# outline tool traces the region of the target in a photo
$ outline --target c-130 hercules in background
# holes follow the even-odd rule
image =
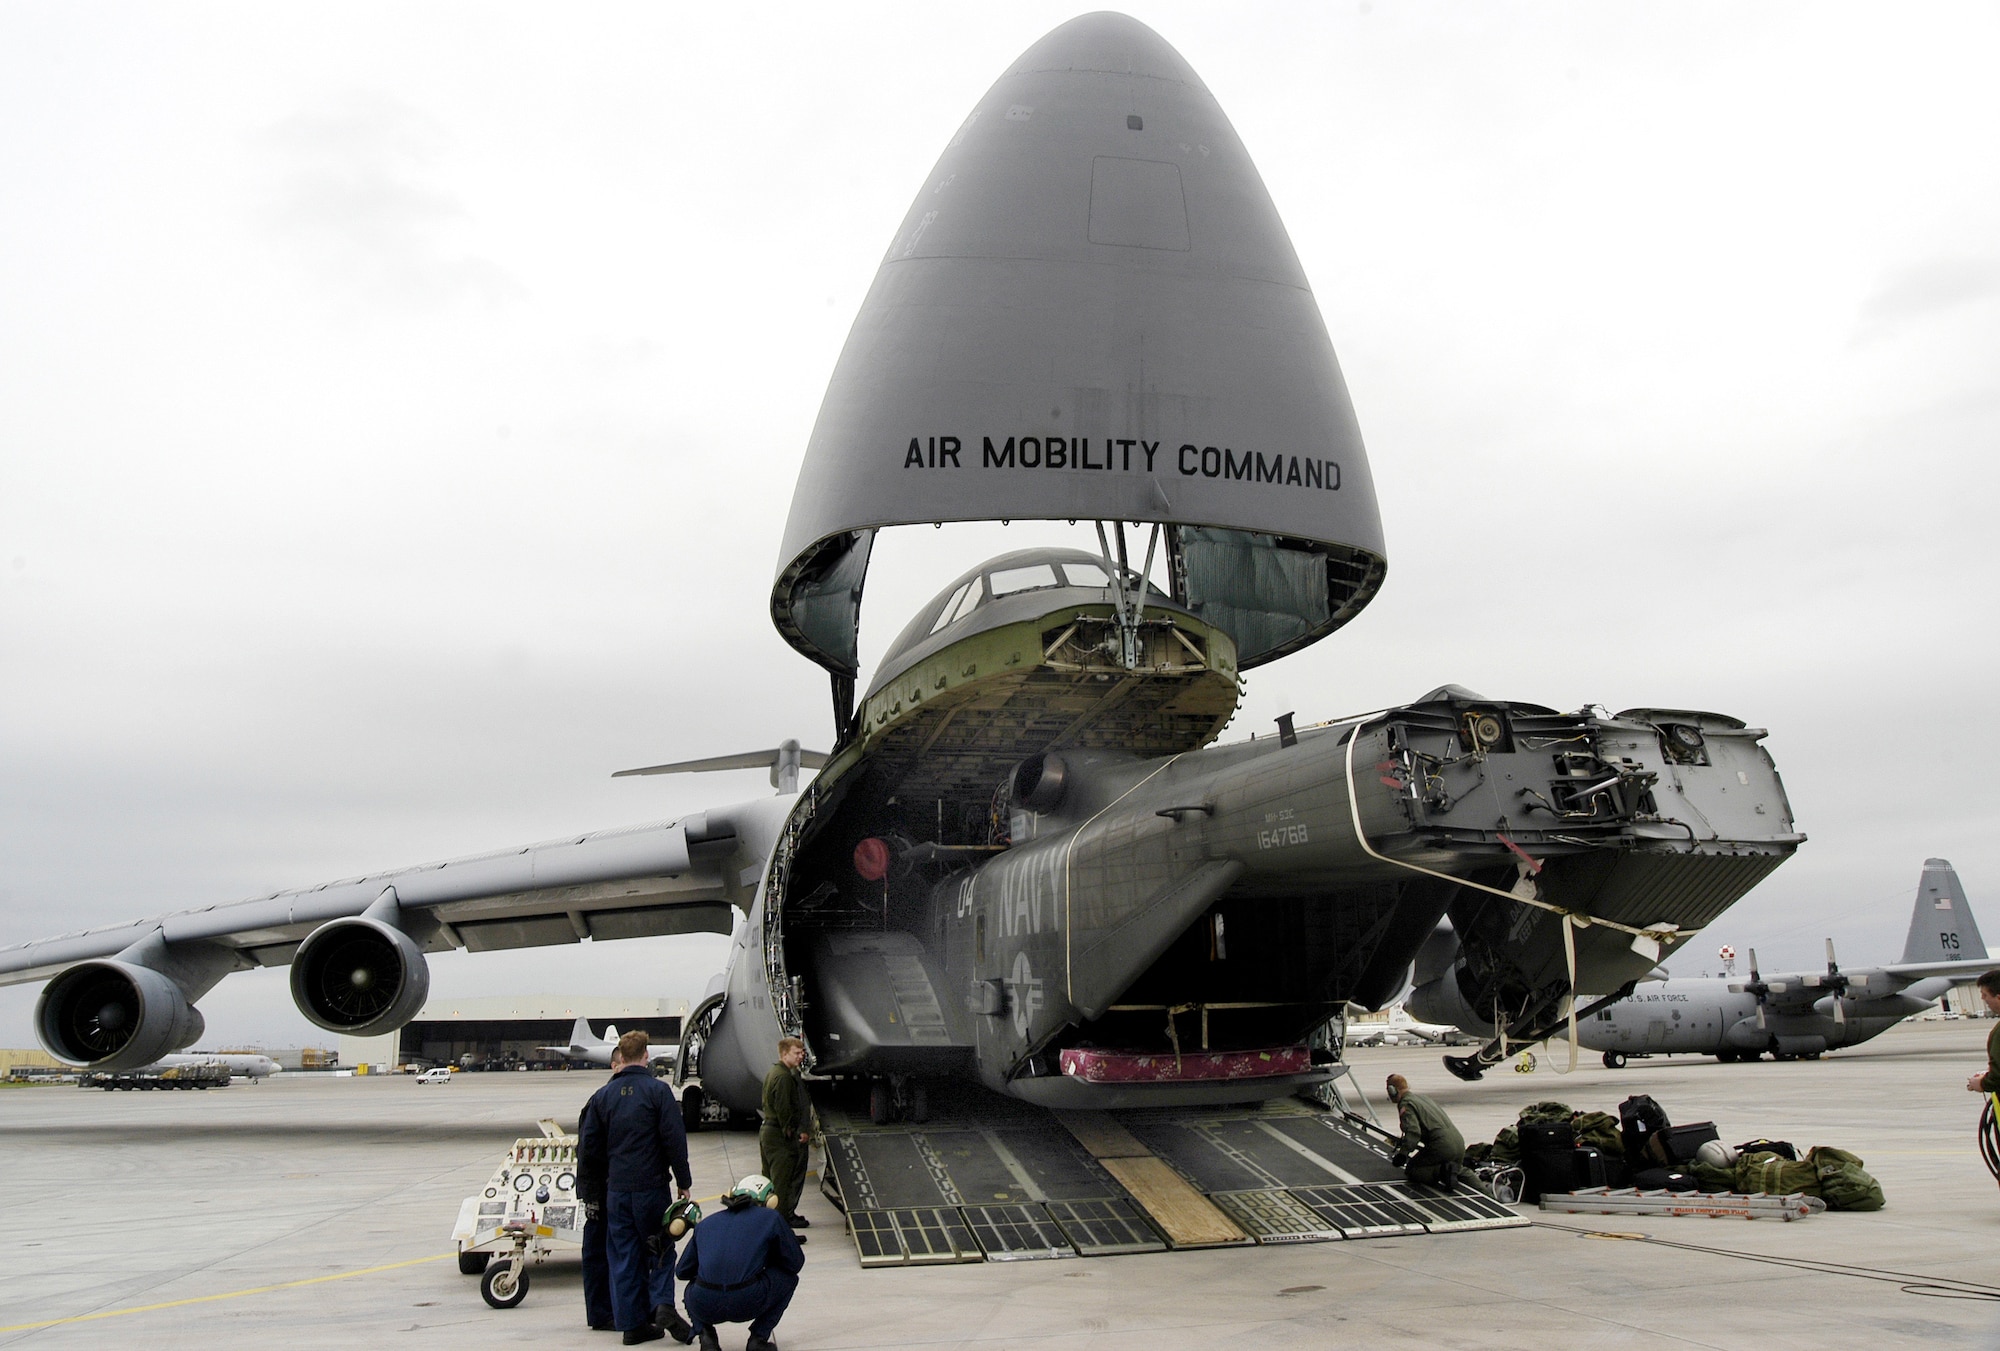
[[[799,476],[770,606],[780,632],[831,674],[836,739],[827,757],[788,744],[767,756],[779,795],[658,824],[367,877],[4,950],[0,979],[51,979],[36,1008],[37,1033],[63,1059],[105,1068],[148,1061],[201,1035],[194,1003],[229,971],[289,963],[297,1004],[321,1028],[374,1036],[415,1017],[429,988],[424,954],[698,931],[735,933],[724,985],[693,1018],[681,1074],[734,1112],[752,1111],[777,1036],[803,1036],[818,1072],[872,1081],[878,1112],[930,1076],[963,1077],[1034,1104],[1109,1107],[1252,1101],[1319,1083],[1329,1072],[1306,1043],[1350,1002],[1379,1008],[1443,916],[1462,937],[1456,988],[1523,1041],[1560,1027],[1572,988],[1624,988],[1780,864],[1801,841],[1760,733],[1725,715],[1663,710],[1561,712],[1445,686],[1408,706],[1212,747],[1237,707],[1240,673],[1316,642],[1356,617],[1383,584],[1387,555],[1359,429],[1315,300],[1261,180],[1217,103],[1176,51],[1133,19],[1096,13],[1062,25],[1012,65],[955,134],[891,244],[835,370]],[[916,615],[857,702],[859,606],[874,532],[891,525],[999,519],[1093,521],[1098,550],[1027,550],[971,569]],[[1449,1063],[1471,1078],[1500,1057],[1499,1041]]]
[[[1809,1058],[1871,1040],[1903,1020],[1931,1008],[1951,986],[1971,981],[1993,967],[1957,875],[1947,860],[1926,859],[1903,954],[1895,964],[1869,968],[1841,968],[1835,960],[1831,938],[1825,971],[1765,974],[1751,949],[1749,979],[1713,978],[1648,983],[1637,993],[1602,1009],[1578,1026],[1581,1045],[1602,1052],[1607,1068],[1622,1068],[1629,1057],[1690,1053],[1714,1055],[1720,1061]]]

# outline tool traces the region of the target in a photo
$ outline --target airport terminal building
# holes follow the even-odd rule
[[[341,1037],[338,1061],[343,1070],[367,1065],[371,1073],[388,1072],[403,1064],[456,1065],[470,1069],[561,1068],[565,1058],[543,1047],[567,1045],[577,1017],[588,1018],[592,1031],[602,1036],[608,1023],[621,1031],[646,1030],[656,1047],[677,1044],[690,1006],[686,999],[537,995],[432,1000],[399,1032],[370,1038]]]

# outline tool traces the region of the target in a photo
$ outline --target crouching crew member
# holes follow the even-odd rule
[[[809,1223],[798,1211],[809,1162],[811,1105],[801,1075],[805,1049],[803,1041],[786,1036],[778,1042],[779,1058],[766,1075],[761,1103],[760,1160],[764,1174],[770,1179],[783,1217],[794,1229],[808,1227]]]
[[[722,1200],[723,1209],[702,1220],[689,1235],[676,1270],[686,1284],[684,1302],[703,1351],[720,1351],[715,1325],[726,1322],[746,1322],[751,1325],[745,1351],[777,1351],[771,1335],[796,1291],[804,1259],[799,1239],[781,1216],[778,1197],[770,1179],[758,1174],[743,1178]]]
[[[669,1178],[687,1200],[692,1183],[685,1132],[678,1101],[670,1088],[654,1077],[648,1065],[649,1039],[644,1031],[631,1031],[618,1040],[611,1079],[588,1101],[579,1124],[579,1172],[604,1178],[604,1240],[609,1269],[612,1316],[627,1346],[660,1339],[670,1331],[679,1342],[691,1342],[694,1334],[674,1308],[673,1248],[661,1225],[670,1201]]]
[[[1387,1078],[1387,1093],[1399,1110],[1401,1138],[1392,1161],[1405,1169],[1406,1177],[1413,1183],[1450,1188],[1455,1181],[1466,1151],[1462,1135],[1442,1109],[1429,1098],[1410,1091],[1405,1077],[1394,1073]]]

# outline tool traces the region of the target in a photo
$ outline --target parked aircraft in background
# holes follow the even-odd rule
[[[245,1077],[258,1080],[280,1072],[282,1067],[270,1056],[252,1053],[193,1053],[167,1055],[130,1073],[153,1074],[170,1069],[209,1066],[226,1067],[233,1077]]]
[[[1357,1022],[1349,1024],[1345,1045],[1355,1047],[1419,1045],[1461,1045],[1477,1040],[1456,1027],[1446,1024],[1425,1022],[1412,1017],[1402,1002],[1391,1006],[1384,1022]]]
[[[608,1066],[620,1036],[615,1024],[607,1025],[602,1038],[592,1034],[587,1017],[579,1017],[576,1021],[568,1044],[542,1046],[537,1049],[562,1055],[573,1064]],[[678,1058],[678,1046],[654,1044],[650,1049],[650,1063],[657,1067],[673,1065]]]
[[[1930,1008],[1951,986],[1971,980],[1992,966],[1957,875],[1945,859],[1926,860],[1902,960],[1893,965],[1845,972],[1836,965],[1831,939],[1825,972],[1762,975],[1753,949],[1749,981],[1723,978],[1664,980],[1596,1012],[1579,1023],[1579,1044],[1602,1053],[1607,1067],[1621,1068],[1630,1057],[1688,1053],[1713,1055],[1720,1061],[1755,1060],[1768,1052],[1775,1059],[1818,1058],[1823,1052],[1868,1041],[1899,1021]]]
[[[537,1049],[560,1054],[575,1064],[608,1066],[620,1034],[615,1025],[608,1025],[602,1038],[592,1034],[587,1018],[577,1017],[568,1045],[543,1046]]]

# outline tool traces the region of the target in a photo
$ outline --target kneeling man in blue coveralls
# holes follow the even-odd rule
[[[669,1175],[683,1200],[689,1197],[692,1183],[683,1118],[677,1097],[649,1070],[649,1036],[635,1029],[620,1038],[613,1059],[614,1075],[587,1103],[579,1124],[579,1174],[602,1180],[605,1252],[609,1267],[612,1312],[626,1346],[660,1339],[670,1332],[681,1343],[692,1342],[693,1334],[674,1309],[673,1252],[661,1222],[670,1202]],[[666,1327],[655,1321],[656,1309]]]
[[[751,1325],[745,1351],[778,1351],[771,1335],[796,1291],[804,1260],[802,1248],[778,1208],[780,1201],[769,1178],[751,1174],[721,1199],[724,1208],[703,1219],[690,1233],[676,1270],[686,1284],[684,1302],[703,1351],[719,1351],[716,1323],[745,1321]]]

